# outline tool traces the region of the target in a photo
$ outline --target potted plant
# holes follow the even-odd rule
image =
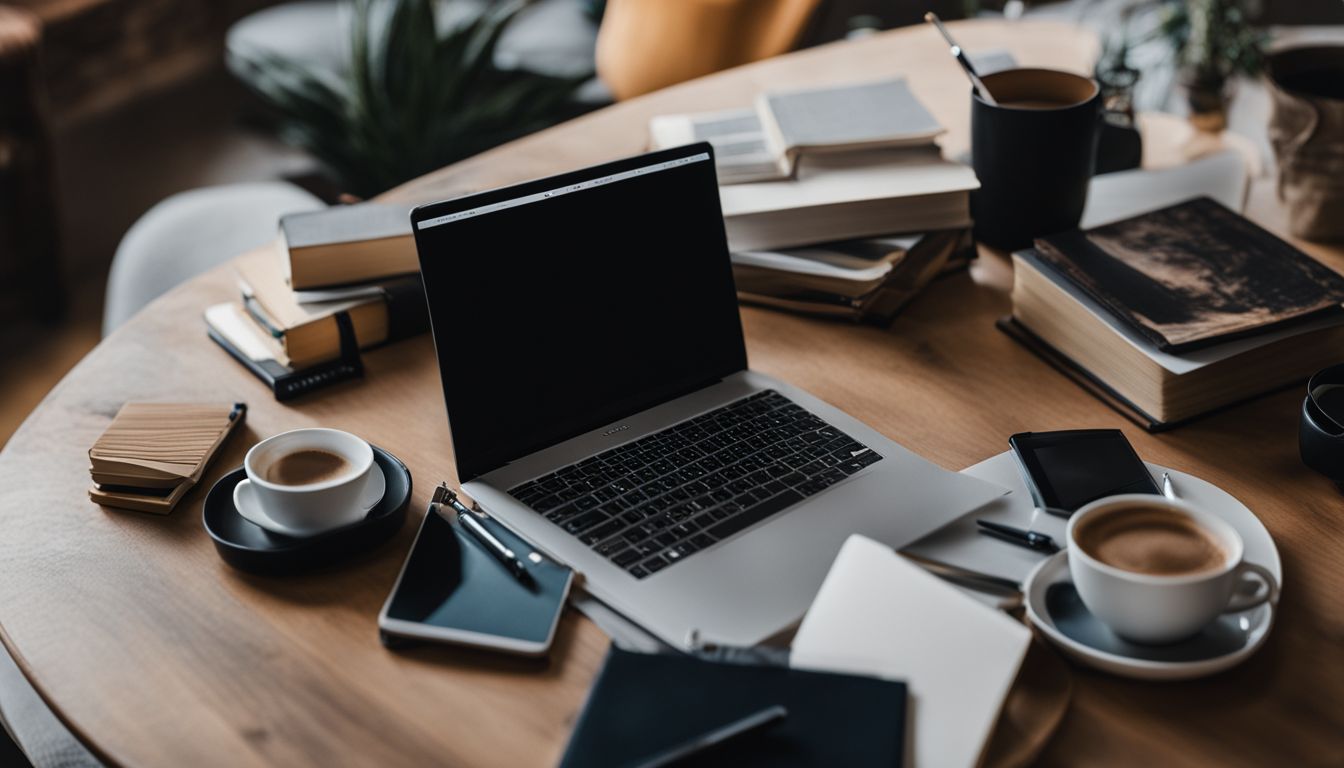
[[[1256,77],[1264,70],[1266,35],[1250,24],[1254,0],[1186,0],[1169,4],[1167,15],[1160,28],[1161,34],[1169,41],[1176,53],[1181,82],[1187,93],[1191,121],[1198,129],[1214,132],[1224,130],[1227,122],[1227,107],[1231,95],[1229,83],[1234,76]]]
[[[441,33],[435,17],[436,0],[354,0],[348,70],[338,74],[274,54],[257,54],[239,61],[243,81],[277,112],[281,137],[312,154],[347,194],[363,198],[577,114],[573,93],[592,76],[562,77],[496,66],[496,43],[527,0],[488,4],[475,18]]]

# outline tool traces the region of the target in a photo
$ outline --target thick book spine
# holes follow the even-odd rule
[[[1127,419],[1149,432],[1159,432],[1172,428],[1175,424],[1160,421],[1139,408],[1103,381],[1037,336],[1011,316],[1005,316],[996,321],[996,327],[1054,369],[1068,378],[1088,393]]]
[[[428,332],[430,324],[426,295],[421,278],[417,276],[384,285],[378,294],[370,296],[368,303],[372,305],[381,299],[381,310],[385,313],[387,332],[384,338],[366,342],[369,328],[355,328],[355,337],[360,349],[367,350]],[[256,297],[245,292],[242,299],[243,307],[261,330],[284,344],[287,352],[291,349],[284,341],[287,331],[272,319],[264,306]],[[339,315],[349,313],[338,313],[308,321],[289,330],[305,329],[308,333],[322,324],[336,323]],[[332,350],[318,355],[308,354],[304,359],[319,357],[333,358],[340,350]],[[363,309],[362,305],[349,311],[356,312]]]

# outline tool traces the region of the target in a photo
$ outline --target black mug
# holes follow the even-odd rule
[[[1081,220],[1090,180],[1094,171],[1101,112],[1101,90],[1095,80],[1075,74],[1045,69],[1012,69],[985,76],[983,82],[998,104],[993,106],[973,91],[971,116],[972,164],[981,186],[971,193],[970,202],[976,241],[1009,251],[1030,247],[1035,238],[1076,227]]]
[[[1344,490],[1344,365],[1336,365],[1318,372],[1311,377],[1299,420],[1299,446],[1301,458],[1306,465],[1329,478]]]

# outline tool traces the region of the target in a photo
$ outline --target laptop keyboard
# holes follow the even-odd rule
[[[637,578],[644,578],[741,531],[879,461],[883,457],[775,391],[769,389],[512,488],[509,493]]]

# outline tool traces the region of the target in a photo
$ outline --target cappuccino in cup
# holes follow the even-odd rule
[[[247,453],[243,464],[247,477],[234,487],[234,501],[239,514],[259,526],[278,533],[295,536],[310,536],[357,522],[367,514],[367,508],[361,504],[374,466],[373,450],[368,443],[352,434],[335,429],[309,428],[282,433],[260,442]]]
[[[1261,566],[1242,562],[1244,544],[1238,532],[1227,522],[1188,503],[1151,495],[1138,494],[1107,497],[1084,506],[1071,517],[1066,533],[1070,573],[1080,597],[1089,611],[1118,635],[1131,641],[1152,644],[1175,642],[1194,635],[1223,613],[1239,612],[1277,599],[1278,586],[1272,574]],[[1260,583],[1249,595],[1239,588],[1250,579]]]
[[[1174,576],[1196,574],[1220,569],[1228,562],[1229,554],[1216,536],[1202,528],[1195,520],[1182,513],[1160,505],[1137,505],[1113,507],[1108,511],[1090,517],[1076,532],[1080,548],[1094,559],[1109,566],[1136,573],[1160,576]]]
[[[284,454],[273,460],[264,472],[265,479],[278,485],[293,486],[309,485],[335,479],[349,472],[352,466],[351,462],[339,453],[323,449],[305,448]]]

